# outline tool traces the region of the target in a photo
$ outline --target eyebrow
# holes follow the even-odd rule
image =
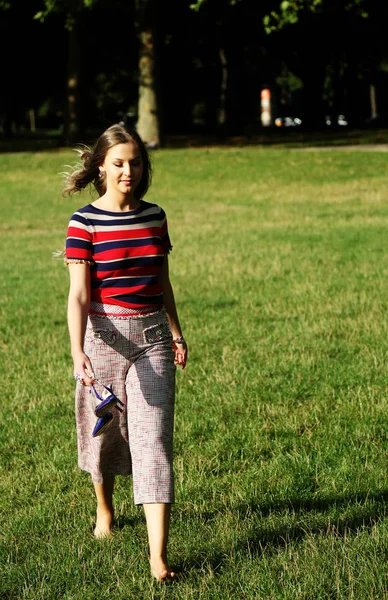
[[[138,154],[130,159],[130,160],[134,160],[138,158],[141,158],[141,153]],[[115,157],[117,158],[112,158],[113,161],[122,161],[125,159],[121,158]]]

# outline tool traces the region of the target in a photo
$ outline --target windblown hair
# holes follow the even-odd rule
[[[135,190],[134,194],[136,199],[141,199],[146,193],[151,184],[152,176],[152,168],[148,151],[145,145],[136,130],[129,131],[123,126],[118,124],[114,124],[104,131],[98,139],[93,149],[85,146],[75,149],[80,155],[81,162],[73,166],[69,172],[64,173],[65,181],[61,196],[68,196],[85,188],[92,183],[101,197],[106,191],[106,184],[105,177],[100,177],[99,166],[103,164],[107,153],[111,148],[119,144],[134,143],[140,151],[143,164],[143,172],[141,180]]]

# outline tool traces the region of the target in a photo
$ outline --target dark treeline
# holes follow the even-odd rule
[[[0,33],[2,57],[2,92],[0,98],[0,134],[6,136],[42,130],[60,130],[68,141],[87,131],[98,130],[116,121],[122,116],[136,124],[143,117],[143,131],[153,118],[157,120],[159,144],[165,135],[222,132],[229,135],[239,135],[258,131],[261,126],[261,89],[268,88],[271,92],[271,117],[299,117],[304,127],[318,128],[326,126],[325,117],[330,115],[335,126],[337,115],[343,114],[351,127],[361,127],[375,123],[385,126],[388,97],[388,51],[385,27],[388,5],[380,0],[296,0],[282,3],[283,13],[278,0],[205,0],[196,11],[192,0],[52,0],[11,0],[0,3]],[[42,11],[41,19],[33,18]],[[148,95],[153,89],[154,97]]]

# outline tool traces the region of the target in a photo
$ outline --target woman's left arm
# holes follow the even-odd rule
[[[168,256],[166,254],[164,258],[164,262],[159,275],[158,279],[163,291],[164,303],[171,330],[173,337],[173,350],[175,354],[175,364],[181,365],[183,370],[186,365],[188,353],[187,345],[183,338],[182,330],[180,325],[173,291],[169,276]],[[184,341],[179,341],[181,339]]]

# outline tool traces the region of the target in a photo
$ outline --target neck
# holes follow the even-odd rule
[[[134,210],[140,206],[141,201],[135,198],[134,195],[110,196],[106,193],[97,200],[95,204],[101,208],[114,212],[125,212],[129,211]]]

